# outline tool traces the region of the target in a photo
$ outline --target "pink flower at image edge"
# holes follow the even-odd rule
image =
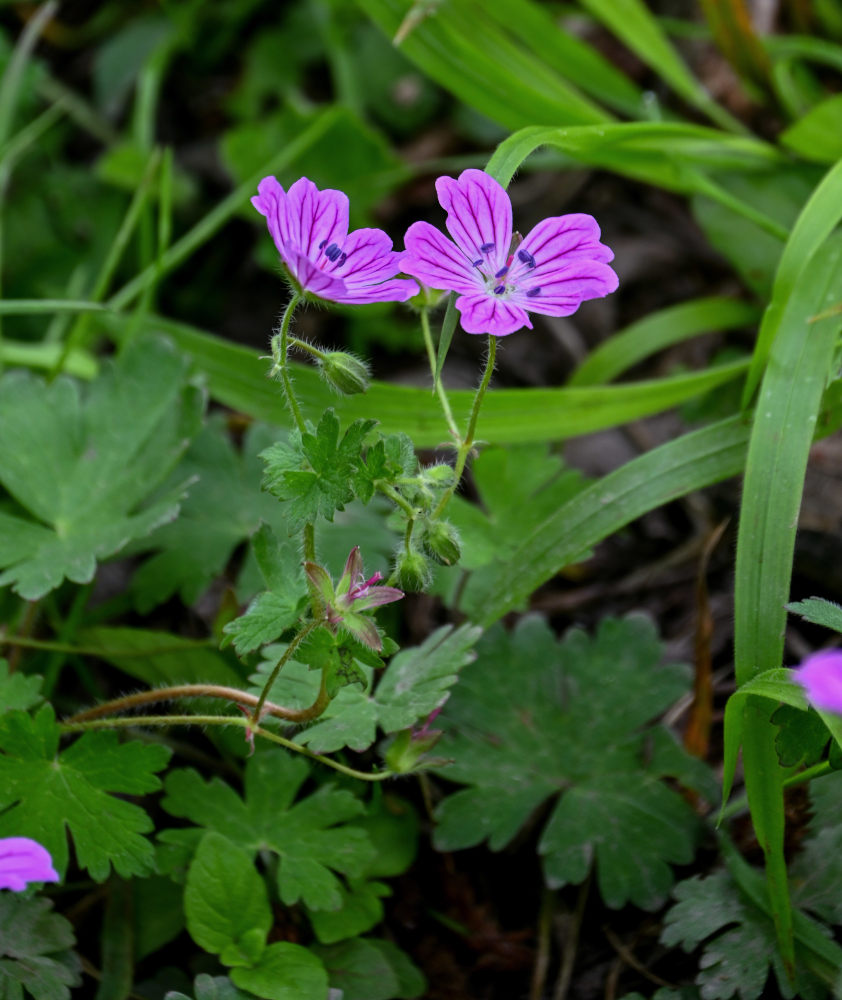
[[[405,238],[406,254],[401,265],[404,271],[430,287],[460,293],[456,303],[463,329],[469,333],[505,336],[525,326],[532,327],[528,312],[564,317],[575,312],[583,301],[607,295],[617,289],[618,277],[608,264],[614,253],[600,241],[600,228],[593,217],[586,214],[571,214],[547,218],[534,227],[521,242],[513,242],[512,206],[506,191],[492,177],[479,169],[466,169],[457,180],[446,176],[436,180],[438,200],[447,213],[446,226],[452,241],[427,222],[417,222],[410,226]]]
[[[810,655],[794,673],[794,679],[804,688],[808,701],[818,709],[842,714],[842,650],[835,649],[821,651]]]
[[[257,195],[251,199],[253,206],[266,218],[269,231],[289,275],[301,291],[325,300],[349,304],[362,304],[381,301],[405,301],[418,292],[416,281],[394,277],[402,270],[403,253],[392,251],[392,241],[382,229],[364,228],[349,233],[349,199],[343,192],[330,189],[320,190],[308,178],[299,178],[286,192],[274,176],[261,179]]]
[[[0,838],[0,889],[9,889],[15,891],[23,891],[29,882],[58,882],[60,877],[53,867],[49,852],[38,842],[26,837]]]

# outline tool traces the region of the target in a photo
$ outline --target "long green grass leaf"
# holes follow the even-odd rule
[[[749,430],[743,420],[737,417],[725,420],[661,446],[633,460],[579,493],[539,526],[504,566],[484,571],[476,603],[482,607],[481,623],[487,627],[508,612],[524,604],[535,589],[566,566],[583,558],[594,545],[645,513],[688,493],[739,474],[744,462]]]
[[[592,352],[575,371],[567,383],[567,387],[604,384],[656,352],[700,334],[736,328],[754,323],[759,318],[759,310],[753,304],[722,297],[708,297],[672,306],[649,315],[611,337]]]
[[[621,424],[669,408],[741,376],[748,362],[733,362],[703,371],[664,379],[604,387],[569,389],[516,389],[492,391],[486,396],[478,427],[479,438],[494,443],[558,440]],[[212,398],[250,416],[282,426],[290,421],[278,387],[266,378],[267,363],[254,352],[185,325],[158,318],[150,320],[150,328],[165,332],[193,359],[197,369],[205,374]],[[341,398],[334,396],[313,368],[295,364],[291,367],[300,404],[306,417],[316,420],[327,406],[333,406],[343,421],[375,417],[384,432],[406,432],[418,447],[434,447],[450,438],[437,402],[426,389],[374,382],[367,394]],[[469,416],[474,394],[465,390],[448,393],[456,420],[464,422]]]

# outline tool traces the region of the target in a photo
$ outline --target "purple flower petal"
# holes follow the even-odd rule
[[[545,277],[523,279],[519,287],[510,294],[509,301],[533,312],[554,316],[567,316],[576,311],[583,301],[605,296],[617,288],[617,278],[615,272],[606,264],[596,261],[582,259],[570,261],[545,272]]]
[[[806,659],[801,666],[794,671],[794,679],[804,687],[807,698],[816,708],[842,714],[842,651],[836,649],[817,652]]]
[[[260,180],[257,196],[251,199],[254,206],[266,218],[268,227],[280,255],[290,274],[301,290],[326,300],[347,303],[364,303],[378,301],[405,301],[419,291],[415,281],[395,278],[401,269],[402,254],[394,252],[390,238],[379,229],[362,229],[348,235],[349,203],[344,192],[328,189],[321,191],[307,178],[298,179],[286,192],[273,176]]]
[[[607,263],[613,259],[614,255],[610,248],[600,242],[600,229],[594,218],[584,213],[546,218],[531,230],[515,252],[508,278],[514,282],[533,281],[537,284],[557,267],[573,260],[586,260]]]
[[[14,891],[23,891],[29,882],[58,882],[60,877],[53,867],[49,852],[39,843],[27,837],[12,837],[0,839],[0,889],[10,889]]]
[[[363,596],[353,599],[353,608],[354,612],[366,610],[377,607],[403,599],[405,593],[397,588],[383,585],[369,587]]]
[[[487,262],[493,274],[506,264],[512,235],[512,212],[510,198],[500,184],[482,170],[468,169],[460,174],[458,180],[444,176],[435,181],[439,202],[447,213],[446,226],[457,245],[472,260],[484,258]]]
[[[484,282],[478,271],[459,249],[439,231],[427,222],[416,222],[411,225],[405,236],[406,251],[401,264],[403,270],[432,288],[450,290],[466,294],[472,294],[484,288]]]
[[[456,301],[456,308],[460,311],[461,325],[466,332],[472,334],[487,333],[496,336],[506,336],[525,326],[532,329],[532,324],[526,311],[514,303],[480,292],[460,296]]]

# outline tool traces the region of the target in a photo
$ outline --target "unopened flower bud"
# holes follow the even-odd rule
[[[425,590],[431,582],[431,571],[426,558],[419,552],[414,549],[408,552],[402,549],[398,554],[396,567],[398,587],[402,590],[408,592],[419,592]]]
[[[370,374],[368,366],[364,361],[347,352],[335,351],[327,354],[317,361],[322,375],[329,385],[339,393],[345,395],[350,395],[367,392],[370,382]]]
[[[461,557],[461,549],[457,531],[449,522],[439,521],[426,523],[422,538],[422,542],[425,552],[438,563],[446,566],[455,565]]]
[[[422,475],[432,486],[443,487],[450,486],[454,479],[454,469],[448,464],[441,463],[429,466],[423,469]]]
[[[385,762],[391,771],[402,774],[408,773],[419,768],[419,762],[436,744],[442,736],[442,731],[431,731],[423,735],[415,734],[410,730],[404,730],[397,735],[385,753]],[[429,758],[421,764],[428,767],[441,764],[447,762],[440,758]]]

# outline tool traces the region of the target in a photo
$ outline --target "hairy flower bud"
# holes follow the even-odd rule
[[[422,542],[425,552],[438,563],[448,566],[457,564],[461,556],[461,549],[457,531],[449,522],[439,521],[425,523],[422,538]]]
[[[421,553],[414,549],[408,552],[402,549],[397,556],[396,568],[398,585],[403,591],[412,592],[419,592],[425,590],[431,582],[431,572],[427,560]]]
[[[349,395],[367,392],[370,382],[370,373],[367,363],[353,355],[346,352],[335,351],[327,354],[317,361],[322,375],[329,385],[340,394]]]

